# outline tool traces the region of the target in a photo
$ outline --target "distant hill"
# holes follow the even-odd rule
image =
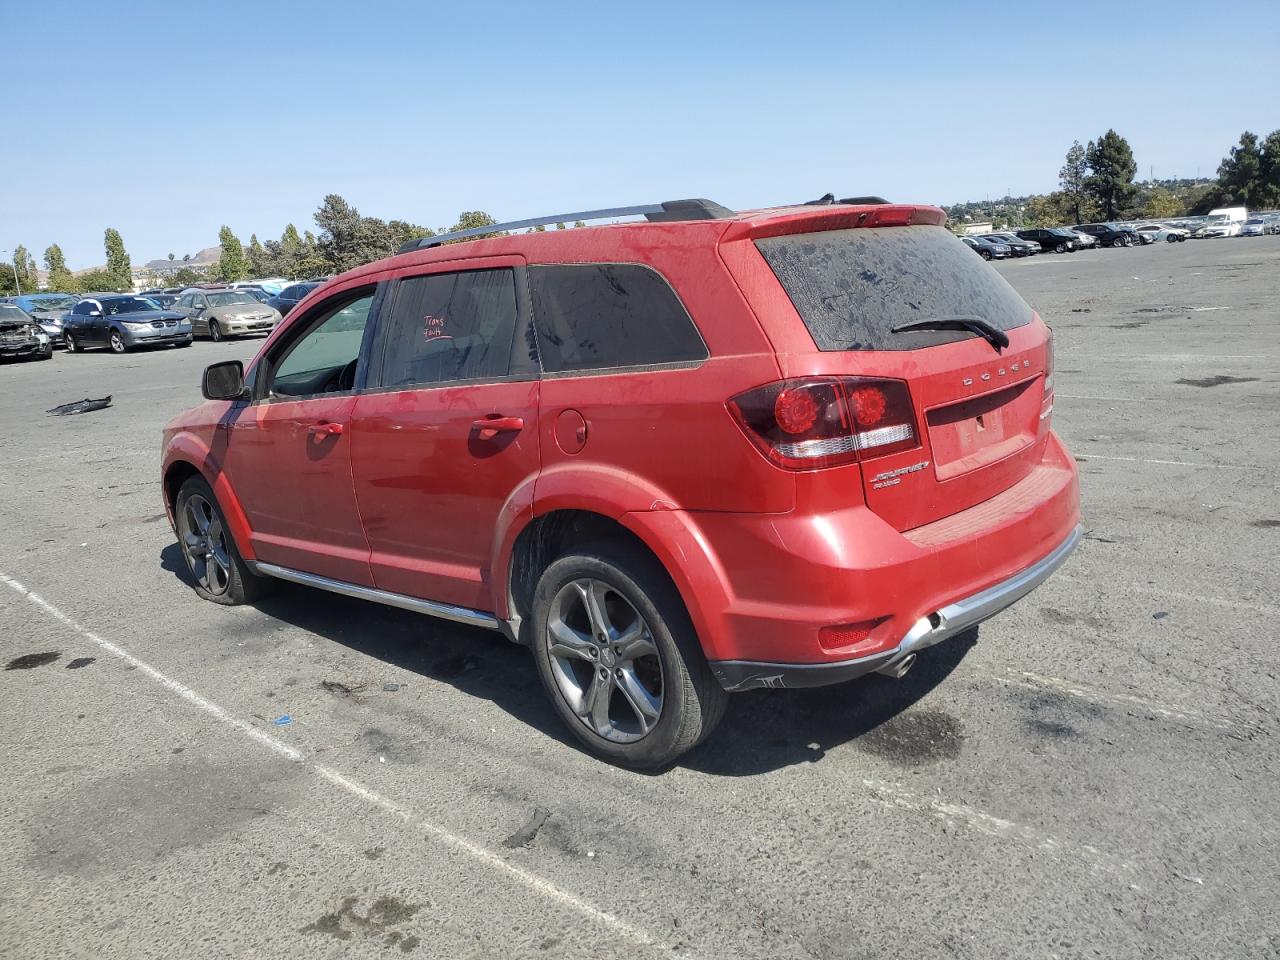
[[[177,271],[185,266],[197,269],[217,263],[220,258],[221,249],[218,245],[202,249],[188,261],[176,257],[172,262],[168,258],[151,260],[139,269],[149,272],[158,272]]]

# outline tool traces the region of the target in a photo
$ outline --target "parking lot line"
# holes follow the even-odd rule
[[[1107,396],[1074,395],[1058,393],[1056,398],[1063,399],[1106,401],[1139,402],[1159,403],[1168,402],[1150,398],[1121,397]]]
[[[536,893],[573,910],[642,946],[661,946],[660,942],[642,930],[596,907],[538,874],[511,863],[487,849],[421,817],[329,767],[308,761],[301,752],[227,712],[189,687],[169,677],[151,665],[85,627],[17,580],[0,571],[0,582],[78,635],[125,662],[182,699],[284,758],[307,767],[320,778],[419,829],[430,837],[519,882]]]
[[[1171,460],[1099,455],[1091,454],[1078,454],[1076,459],[1082,461],[1097,460],[1181,466],[1247,470],[1258,468],[1252,466],[1236,464],[1222,463],[1194,462]]]
[[[960,823],[973,830],[986,836],[1019,839],[1041,850],[1068,853],[1086,861],[1091,868],[1132,877],[1139,869],[1134,862],[1109,854],[1092,845],[1068,841],[1033,827],[996,817],[963,804],[948,802],[938,798],[920,796],[889,782],[871,779],[862,779],[863,785],[872,791],[877,801],[886,806],[924,814],[947,823]]]
[[[1092,702],[1144,710],[1164,719],[1175,720],[1222,729],[1245,728],[1252,729],[1249,725],[1230,718],[1212,715],[1187,707],[1174,707],[1133,695],[1105,691],[1078,682],[1028,671],[1019,671],[1008,669],[1005,675],[991,677],[998,683],[1038,691],[1049,690]]]

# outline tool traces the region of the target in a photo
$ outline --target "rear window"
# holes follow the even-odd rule
[[[677,295],[662,276],[646,266],[631,264],[540,265],[528,269],[542,370],[552,373],[702,361],[709,356],[705,344]]]
[[[757,241],[757,246],[792,301],[820,351],[909,350],[971,338],[965,331],[892,331],[894,327],[916,321],[957,317],[978,317],[1005,331],[1030,323],[1032,310],[1003,278],[943,228],[921,225],[899,227],[865,228],[783,236]]]

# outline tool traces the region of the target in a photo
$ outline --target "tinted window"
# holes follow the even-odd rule
[[[757,246],[784,288],[820,350],[910,350],[973,336],[956,331],[908,331],[892,333],[894,327],[915,321],[962,316],[977,316],[1005,331],[1031,322],[1032,310],[995,270],[979,261],[941,227],[921,226],[867,228],[783,236],[757,241]]]
[[[624,264],[533,266],[529,271],[537,339],[543,369],[549,373],[706,360],[708,352],[696,327],[674,291],[660,274],[645,266]]]
[[[91,310],[97,309],[97,304],[90,301],[82,301],[76,305],[72,312],[75,315],[88,315]]]
[[[493,379],[508,376],[517,321],[517,305],[514,273],[510,268],[429,275],[402,280],[398,286],[384,356],[383,386],[394,387],[482,378]]]
[[[343,298],[344,302],[315,314],[319,322],[292,345],[282,359],[276,361],[270,391],[276,395],[302,396],[353,389],[355,370],[374,294],[371,290],[354,300]]]

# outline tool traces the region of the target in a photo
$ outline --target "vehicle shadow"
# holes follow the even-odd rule
[[[804,690],[758,690],[732,695],[725,720],[707,741],[675,764],[707,775],[733,777],[761,774],[794,765],[821,761],[834,748],[853,741],[868,740],[868,748],[902,762],[928,758],[931,749],[946,749],[946,731],[929,724],[901,729],[900,716],[946,679],[978,641],[976,629],[922,653],[912,671],[899,681],[874,675],[834,686]],[[371,658],[450,685],[471,696],[488,700],[515,718],[572,749],[583,749],[565,728],[546,697],[529,653],[496,632],[449,623],[414,613],[282,582],[274,593],[254,604],[261,612]],[[189,585],[193,582],[176,542],[161,551],[161,567]]]

